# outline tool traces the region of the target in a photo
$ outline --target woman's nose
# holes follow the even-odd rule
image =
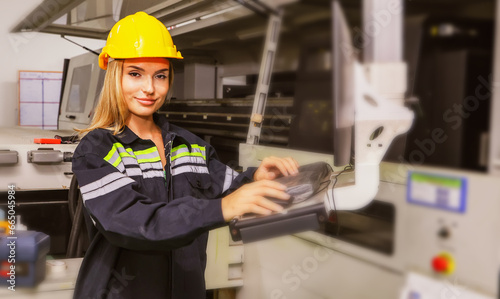
[[[143,84],[142,87],[142,91],[146,94],[150,94],[154,93],[154,87],[152,78],[151,78],[148,76],[144,76]]]

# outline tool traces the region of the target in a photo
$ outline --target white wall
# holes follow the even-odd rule
[[[63,39],[58,35],[39,33],[10,33],[11,29],[19,23],[34,9],[43,1],[41,0],[24,0],[20,1],[0,0],[0,52],[0,127],[14,126],[18,124],[18,70],[24,70],[47,71],[62,71],[64,59],[73,57],[86,52],[85,50]],[[105,44],[105,40],[100,40],[77,38],[68,36],[68,38],[77,42],[91,49],[97,49],[102,48]]]

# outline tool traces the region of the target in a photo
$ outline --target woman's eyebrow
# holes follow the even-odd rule
[[[165,68],[160,70],[159,70],[154,73],[157,73],[168,72],[169,70],[169,68]]]
[[[130,68],[141,71],[144,71],[144,69],[140,67],[134,65],[130,65],[126,67],[129,68]]]
[[[146,71],[142,68],[138,66],[133,65],[129,65],[128,67],[127,65],[127,68],[131,68],[137,70],[145,72],[143,71]],[[155,73],[168,72],[169,70],[169,68],[163,68],[165,69],[161,69],[157,71],[155,71]]]

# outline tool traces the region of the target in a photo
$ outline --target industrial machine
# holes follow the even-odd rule
[[[494,176],[470,171],[421,166],[413,159],[408,162],[400,154],[398,164],[383,162],[380,167],[380,179],[377,183],[375,194],[370,193],[370,184],[365,184],[360,196],[370,197],[364,205],[356,205],[359,194],[351,193],[342,204],[342,190],[350,190],[341,184],[353,180],[348,173],[337,172],[335,180],[340,186],[323,195],[335,212],[330,222],[319,226],[315,230],[253,243],[245,244],[245,260],[244,265],[245,283],[238,293],[237,298],[483,298],[498,298],[500,262],[498,258],[500,241],[495,232],[500,224],[496,216],[500,193]],[[260,160],[269,155],[293,156],[303,164],[319,161],[335,161],[336,155],[330,156],[318,155],[303,151],[296,151],[251,144],[240,145],[240,163],[244,168],[258,165]],[[382,44],[375,44],[368,52],[366,72],[373,75],[383,63],[377,61],[381,56]],[[389,71],[387,77],[372,76],[369,80],[379,92],[392,94],[388,89],[394,74]],[[379,3],[367,1],[364,16],[376,15]],[[356,129],[356,151],[361,143]],[[362,166],[354,171],[364,172]],[[355,167],[360,158],[356,155]],[[409,156],[419,154],[412,151]],[[398,48],[397,43],[389,46]],[[361,159],[368,155],[365,151]]]
[[[498,210],[500,191],[495,177],[480,173],[382,162],[379,189],[372,203],[362,209],[351,211],[337,211],[335,222],[321,229],[252,243],[245,244],[244,285],[238,293],[238,298],[469,298],[497,298],[500,241],[496,235],[500,223],[496,214]],[[242,145],[242,165],[256,166],[259,160],[268,155],[291,155],[302,163],[333,160],[333,156],[323,155],[313,156],[308,152],[303,152],[251,145]]]
[[[71,169],[71,156],[77,144],[68,143],[50,144],[46,140],[54,141],[54,136],[70,136],[74,133],[70,131],[55,131],[16,127],[17,128],[0,128],[0,178],[1,183],[0,190],[1,197],[0,202],[0,208],[6,213],[7,209],[9,184],[15,186],[16,197],[16,215],[18,219],[18,224],[22,224],[29,229],[39,231],[51,236],[50,254],[59,255],[65,254],[68,242],[71,225],[68,206],[68,191],[72,174]]]

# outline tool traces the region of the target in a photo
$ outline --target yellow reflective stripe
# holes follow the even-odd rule
[[[135,154],[133,150],[131,149],[133,148],[126,148],[126,150],[130,155],[131,157],[135,157]]]
[[[140,155],[145,155],[150,154],[156,152],[158,152],[158,150],[156,146],[154,146],[154,147],[143,150],[137,151],[132,152],[137,156]]]
[[[116,160],[112,163],[111,164],[115,167],[117,167],[121,162],[121,158],[119,153],[118,152],[118,147],[124,147],[119,143],[114,143],[111,150],[108,153],[103,159],[109,163],[110,163],[110,160],[117,154]]]
[[[127,152],[119,152],[119,156],[122,157],[129,157],[134,158],[134,156]]]
[[[121,161],[121,157],[130,157],[135,158],[134,154],[131,148],[129,148],[125,149],[123,145],[120,143],[114,143],[111,150],[108,153],[104,158],[105,161],[110,162],[110,161],[115,154],[117,152],[118,156],[116,160],[111,164],[116,167]]]
[[[122,162],[121,157],[118,157],[114,163],[111,164],[115,167],[119,167],[117,166]]]
[[[202,157],[205,161],[205,157],[202,153],[198,152],[193,152],[191,153],[187,152],[183,152],[171,158],[172,162],[173,161],[179,158],[186,156],[193,156]]]
[[[141,159],[137,159],[138,163],[149,163],[154,162],[161,161],[161,157],[159,156],[157,157],[151,158]]]
[[[196,144],[192,144],[192,146],[191,144],[192,148],[197,148],[203,150],[204,152],[206,147],[204,146],[200,146]]]
[[[179,149],[183,148],[187,148],[187,145],[183,144],[180,145],[171,149],[171,152],[174,152],[178,150]]]
[[[117,148],[113,147],[112,148],[104,158],[105,161],[109,162],[109,161],[112,157],[116,151],[116,149]]]
[[[160,158],[159,152],[156,146],[152,147],[144,150],[134,151],[138,163],[148,163],[161,161],[161,156]]]
[[[172,161],[179,158],[186,156],[190,156],[201,157],[205,160],[206,160],[206,154],[205,156],[206,147],[204,146],[200,146],[197,144],[192,144],[191,147],[193,149],[197,149],[200,151],[187,152],[183,152],[173,156],[171,158]],[[188,148],[187,145],[183,144],[171,149],[171,153],[174,153],[180,149]]]

